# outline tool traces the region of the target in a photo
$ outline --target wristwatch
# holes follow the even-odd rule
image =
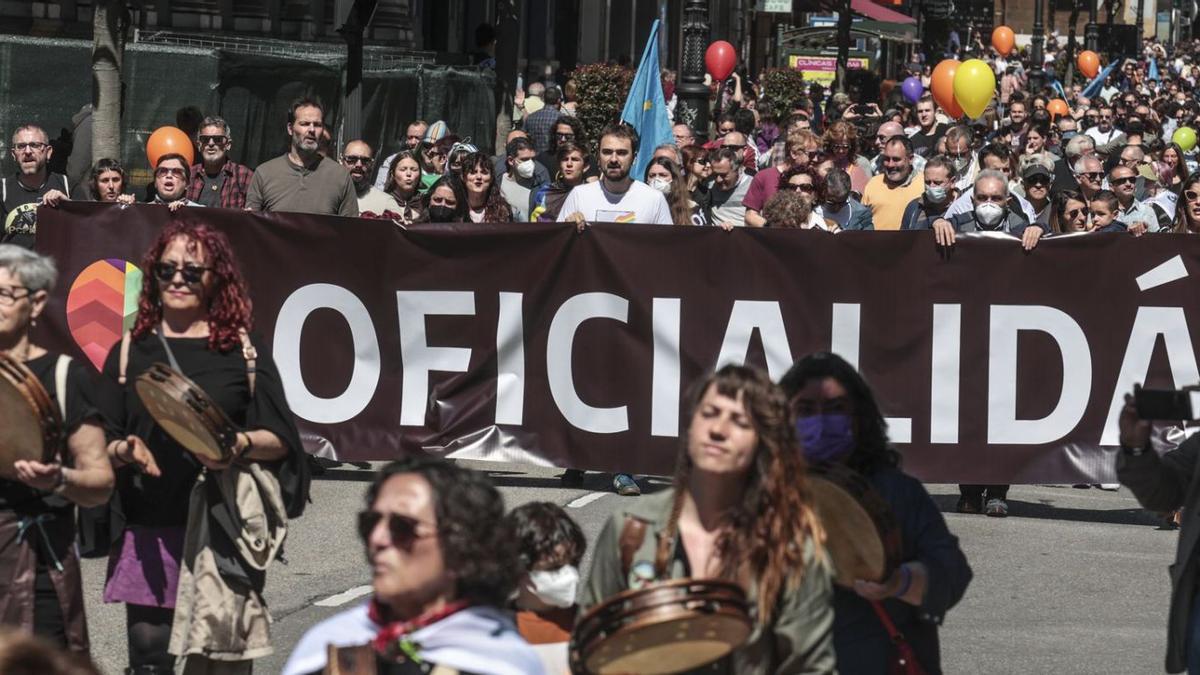
[[[1150,450],[1148,447],[1128,447],[1122,444],[1121,449],[1122,453],[1130,457],[1139,457]]]

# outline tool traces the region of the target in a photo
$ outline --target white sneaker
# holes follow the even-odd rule
[[[1107,483],[1105,484],[1098,484],[1099,489],[1109,491],[1117,491],[1121,488],[1119,483]]]

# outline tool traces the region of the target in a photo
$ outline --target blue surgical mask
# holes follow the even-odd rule
[[[849,454],[855,446],[852,420],[851,416],[843,414],[821,414],[797,418],[796,424],[797,432],[806,459],[811,462],[837,461]]]

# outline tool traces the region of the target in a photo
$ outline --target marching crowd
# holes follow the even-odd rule
[[[533,82],[519,96],[518,123],[496,156],[441,122],[413,121],[396,148],[377,148],[358,138],[334,149],[321,101],[303,97],[288,111],[288,152],[251,169],[230,159],[235,129],[218,116],[202,117],[191,131],[197,162],[178,152],[158,156],[147,191],[138,198],[120,162],[100,157],[77,181],[49,170],[54,151],[45,130],[31,123],[14,130],[10,152],[20,171],[1,180],[0,351],[24,363],[60,403],[69,438],[61,461],[19,461],[0,489],[0,622],[24,626],[79,654],[88,651],[75,538],[75,508],[107,504],[113,515],[104,601],[126,604],[130,674],[173,672],[177,657],[186,657],[186,673],[245,673],[271,648],[262,582],[289,520],[302,514],[308,495],[308,466],[271,356],[252,329],[251,300],[228,239],[207,225],[172,224],[146,254],[137,323],[110,354],[98,384],[78,365],[35,345],[29,332],[55,283],[54,262],[35,253],[37,209],[75,198],[123,204],[145,201],[176,209],[206,207],[383,218],[405,227],[418,223],[599,222],[852,231],[932,230],[938,246],[954,246],[958,234],[993,231],[1013,236],[1032,256],[1044,236],[1200,232],[1200,182],[1194,149],[1174,140],[1198,121],[1196,43],[1150,47],[1154,60],[1128,60],[1094,85],[1062,90],[1070,110],[1051,110],[1055,84],[1031,90],[1028,64],[991,55],[1001,85],[996,99],[978,120],[952,120],[927,94],[910,103],[896,87],[871,104],[817,87],[783,107],[743,77],[734,92],[713,88],[719,111],[710,131],[678,122],[638,175],[632,175],[640,144],[637,130],[615,123],[589,139],[576,113],[575,82]],[[937,625],[965,593],[972,571],[922,484],[903,473],[868,383],[835,354],[802,358],[778,385],[752,369],[728,367],[696,385],[672,488],[618,509],[597,540],[590,572],[578,571],[587,544],[578,526],[554,504],[534,503],[506,514],[501,497],[485,476],[436,459],[412,458],[388,465],[375,479],[357,521],[375,584],[371,601],[313,628],[291,654],[285,673],[323,672],[331,654],[365,645],[394,672],[427,672],[431,663],[469,673],[527,673],[566,669],[566,643],[581,612],[658,577],[716,577],[739,581],[747,590],[754,630],[717,673],[880,673],[911,657],[928,673],[940,673]],[[834,586],[826,549],[828,533],[813,511],[805,458],[850,467],[866,478],[894,511],[904,548],[888,577]],[[155,423],[131,383],[157,361],[188,374],[225,410],[239,430],[224,461],[191,454]],[[963,485],[958,511],[1005,516],[1007,485]],[[216,506],[252,492],[259,517],[240,523],[214,516]],[[613,488],[626,496],[641,493],[635,476],[616,474]],[[82,662],[47,664],[40,672],[88,672]],[[582,472],[568,470],[562,481],[578,485]],[[246,553],[266,541],[268,556]]]

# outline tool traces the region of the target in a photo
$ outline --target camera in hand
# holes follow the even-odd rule
[[[1166,390],[1138,389],[1135,393],[1135,407],[1139,418],[1149,420],[1190,421],[1200,419],[1200,390]]]

